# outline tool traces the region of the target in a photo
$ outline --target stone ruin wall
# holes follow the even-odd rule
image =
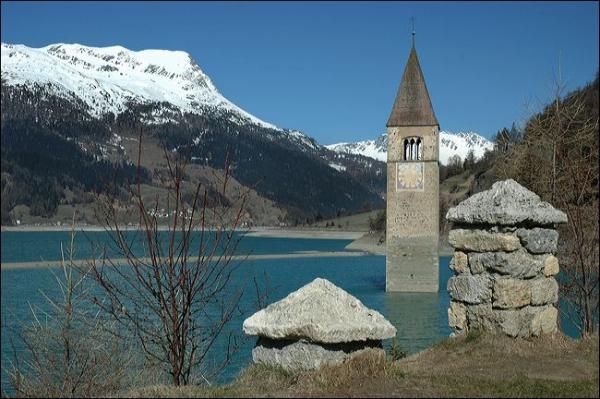
[[[557,248],[558,232],[551,228],[531,226],[488,226],[463,224],[449,232],[449,241],[455,250],[450,266],[456,275],[449,279],[447,287],[451,297],[451,304],[448,310],[449,326],[458,334],[477,329],[489,330],[515,337],[536,336],[556,331],[558,311],[554,305],[558,300],[558,285],[555,277],[559,271],[558,261],[554,254]]]

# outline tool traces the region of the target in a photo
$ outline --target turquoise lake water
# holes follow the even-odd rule
[[[10,262],[56,261],[61,259],[60,243],[66,248],[70,241],[70,232],[64,231],[54,231],[50,232],[1,232],[1,262]],[[353,240],[266,238],[248,236],[239,241],[236,253],[248,255],[294,253],[304,251],[343,251],[345,246]],[[77,232],[75,239],[76,259],[87,259],[94,253],[94,249],[104,245],[108,246],[108,254],[112,256],[119,256],[111,242],[111,238],[107,233],[100,231]],[[143,253],[139,232],[125,231],[125,237],[133,243],[133,250],[139,254]],[[243,233],[235,233],[234,239],[243,237]],[[165,244],[168,236],[165,231],[160,234],[165,238]],[[197,243],[198,239],[194,239],[191,244]]]
[[[360,256],[356,257],[322,257],[298,259],[291,258],[268,260],[247,260],[240,265],[234,284],[243,284],[251,282],[254,276],[263,283],[266,275],[269,292],[268,303],[277,301],[318,277],[325,278],[357,297],[367,306],[380,312],[398,329],[397,338],[399,345],[410,353],[419,351],[447,337],[451,332],[448,326],[447,313],[449,297],[445,287],[452,273],[448,266],[450,257],[440,257],[440,293],[385,293],[385,256]],[[9,269],[1,271],[2,329],[2,364],[4,369],[10,354],[9,338],[18,322],[29,320],[30,315],[28,303],[46,305],[39,290],[44,290],[51,297],[59,293],[51,271],[43,269]],[[68,232],[1,232],[2,262],[19,262],[60,259],[60,243],[66,246],[69,239]],[[237,251],[241,254],[276,254],[309,251],[342,251],[351,240],[299,239],[243,237]],[[251,353],[255,338],[247,340],[220,378],[220,382],[228,381],[251,361]],[[82,232],[77,234],[77,257],[84,258],[91,253],[87,239]],[[255,299],[252,284],[247,284],[248,289],[242,297],[242,306],[249,311]],[[102,232],[86,233],[98,242],[108,242],[106,234]],[[231,327],[234,331],[241,332],[241,324],[248,315],[233,320]],[[3,372],[1,385],[5,388],[6,378]],[[217,352],[224,342],[218,342]]]

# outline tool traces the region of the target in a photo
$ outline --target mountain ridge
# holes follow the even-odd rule
[[[481,158],[486,150],[493,150],[493,143],[489,140],[478,134],[473,132],[460,132],[454,133],[446,131],[440,131],[440,141],[439,146],[440,150],[439,159],[441,164],[447,165],[450,158],[455,155],[459,155],[463,161],[471,148],[472,149],[476,159]],[[384,133],[373,140],[366,140],[354,142],[349,142],[326,145],[327,148],[338,153],[358,154],[378,160],[382,162],[387,162],[387,134]]]

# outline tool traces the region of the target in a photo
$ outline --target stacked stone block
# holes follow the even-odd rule
[[[312,282],[290,294],[285,298],[266,307],[244,321],[243,330],[246,334],[260,336],[252,353],[253,361],[290,370],[307,369],[316,369],[322,366],[338,364],[366,351],[383,355],[382,340],[392,338],[396,335],[396,328],[378,312],[364,306],[361,301],[325,279],[317,278]]]
[[[476,194],[448,211],[446,218],[454,223],[454,229],[449,232],[449,243],[455,250],[450,266],[455,275],[449,279],[447,288],[450,294],[451,302],[448,312],[449,324],[456,334],[478,329],[487,330],[515,337],[529,337],[556,331],[558,311],[555,305],[558,300],[558,285],[555,277],[559,271],[558,261],[555,255],[558,242],[558,232],[554,229],[556,224],[567,222],[566,215],[540,199],[537,195],[521,186],[512,179],[494,184],[490,190]]]

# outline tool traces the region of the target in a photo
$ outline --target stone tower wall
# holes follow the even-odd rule
[[[387,187],[387,237],[419,237],[438,236],[439,228],[439,167],[436,161],[427,161],[423,162],[413,162],[423,167],[424,186],[422,190],[415,190],[397,191],[396,184],[397,162],[388,162],[387,169],[388,176]]]
[[[439,130],[437,126],[403,126],[401,127],[388,127],[387,130],[388,139],[387,152],[387,161],[389,162],[404,161],[403,156],[403,142],[404,138],[417,136],[422,138],[424,143],[423,152],[423,160],[439,160]]]
[[[439,263],[438,254],[439,214],[439,183],[438,146],[439,135],[437,126],[409,126],[405,127],[388,127],[387,193],[386,256],[386,291],[421,292],[436,292],[438,288]],[[421,137],[423,144],[423,154],[421,161],[404,161],[403,142],[405,137]]]

